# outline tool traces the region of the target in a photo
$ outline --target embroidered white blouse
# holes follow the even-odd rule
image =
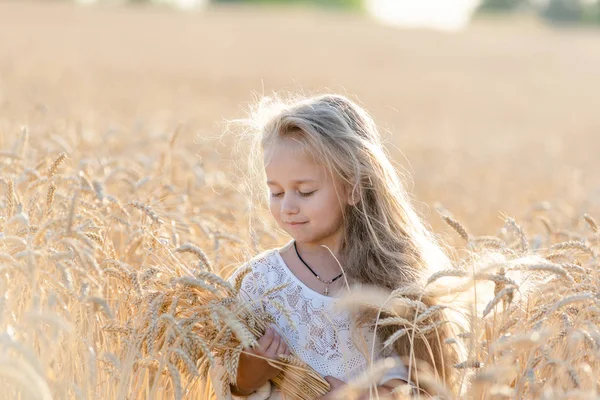
[[[383,357],[380,341],[374,337],[372,328],[353,329],[348,313],[335,308],[336,297],[329,297],[315,291],[307,286],[290,271],[280,254],[280,249],[273,249],[260,254],[248,262],[252,269],[243,279],[240,294],[241,298],[249,302],[256,309],[263,309],[273,316],[275,323],[275,328],[293,352],[322,376],[332,376],[346,382],[364,371],[371,360],[372,344],[375,339],[374,361]],[[218,365],[209,373],[218,399],[237,399],[241,397],[221,392],[223,368]],[[273,400],[281,398],[281,393],[268,382],[247,398],[255,400]],[[381,380],[380,385],[392,379],[407,380],[407,370],[398,356],[394,354],[395,368],[387,372]],[[270,289],[287,284],[283,289],[264,294]],[[232,283],[242,268],[239,268],[228,280]],[[284,315],[279,309],[287,309],[289,316]]]

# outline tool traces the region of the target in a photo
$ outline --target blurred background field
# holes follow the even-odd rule
[[[266,225],[258,228],[258,241],[248,236],[246,200],[238,190],[240,159],[232,151],[236,137],[225,133],[225,121],[246,117],[245,110],[261,96],[277,92],[346,94],[371,111],[419,209],[430,225],[468,259],[464,244],[433,210],[445,207],[475,235],[500,235],[480,241],[479,246],[497,245],[507,259],[536,253],[555,263],[535,267],[553,275],[532,299],[533,307],[560,302],[545,315],[541,307],[532,314],[498,298],[472,327],[477,359],[493,361],[485,372],[497,377],[470,392],[475,399],[500,391],[516,398],[548,390],[580,390],[581,398],[597,395],[600,353],[598,253],[600,205],[600,111],[600,29],[597,25],[598,2],[568,0],[527,3],[516,1],[388,1],[287,2],[265,1],[195,3],[191,0],[174,7],[146,2],[0,1],[0,258],[0,374],[9,394],[21,393],[24,398],[119,398],[204,397],[195,367],[184,366],[181,347],[160,352],[143,338],[160,336],[152,327],[160,310],[171,323],[199,304],[173,301],[156,304],[162,293],[176,293],[177,281],[204,268],[225,277],[241,262],[259,250],[288,240]],[[489,350],[495,340],[505,340],[504,328],[533,347],[515,353]],[[559,335],[551,346],[528,337],[533,325]],[[508,214],[533,233],[528,240],[521,232],[503,228]],[[177,363],[161,375],[153,375],[164,361]],[[514,294],[510,287],[492,286],[500,293]],[[180,387],[179,367],[188,386]],[[502,301],[504,313],[491,312]],[[496,282],[506,283],[503,268]],[[526,358],[545,361],[532,366]]]
[[[587,26],[556,28],[528,16],[479,15],[464,29],[453,33],[424,29],[405,29],[384,25],[362,13],[302,6],[286,7],[214,4],[199,12],[182,13],[165,7],[78,6],[60,2],[0,2],[0,139],[5,147],[25,123],[34,137],[51,125],[56,133],[75,124],[95,134],[147,143],[181,125],[183,147],[204,152],[206,167],[224,170],[228,156],[226,143],[203,144],[203,139],[222,133],[224,119],[240,118],[255,96],[283,90],[310,92],[334,91],[350,95],[372,111],[383,132],[393,157],[415,180],[409,186],[424,212],[438,201],[479,232],[501,225],[500,211],[520,218],[534,204],[544,200],[590,212],[600,209],[599,145],[600,119],[597,100],[600,89],[600,31]],[[220,153],[210,150],[219,145]]]

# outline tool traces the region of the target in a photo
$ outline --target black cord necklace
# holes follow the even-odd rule
[[[296,245],[296,241],[294,241],[294,247],[297,255],[299,259],[313,274],[317,279],[325,284],[324,294],[328,296],[329,290],[329,285],[338,279],[343,276],[343,272],[331,280],[330,281],[326,281],[322,279],[319,275],[315,273],[311,267],[303,260],[299,253]]]

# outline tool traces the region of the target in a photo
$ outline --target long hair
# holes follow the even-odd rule
[[[344,96],[327,94],[289,102],[265,97],[251,115],[252,133],[256,139],[252,156],[255,160],[260,151],[279,138],[294,135],[317,160],[321,160],[329,173],[340,178],[355,201],[344,209],[345,232],[341,249],[347,264],[343,266],[347,281],[351,284],[371,285],[389,290],[407,287],[423,289],[417,299],[429,306],[436,305],[436,298],[425,291],[426,278],[434,271],[449,268],[449,259],[416,213],[402,184],[400,177],[383,148],[376,124],[365,110]],[[394,342],[394,348],[403,359],[411,360],[409,368],[416,368],[418,363],[427,363],[441,382],[453,390],[457,389],[458,377],[453,365],[460,361],[460,350],[443,342],[454,334],[452,323],[440,324],[432,336],[406,335]],[[384,326],[378,328],[377,333],[383,342],[396,331],[397,327]],[[449,316],[443,311],[430,316],[431,323],[443,320]]]

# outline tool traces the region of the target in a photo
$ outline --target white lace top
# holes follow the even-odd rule
[[[262,309],[272,315],[276,324],[275,328],[293,352],[323,376],[330,376],[347,381],[366,370],[370,357],[374,336],[372,328],[353,329],[348,312],[335,309],[336,298],[323,295],[308,287],[292,273],[285,263],[278,249],[272,249],[257,256],[250,261],[251,271],[244,277],[239,295],[256,309]],[[383,383],[395,378],[407,380],[407,372],[399,357],[394,356],[396,368],[387,372],[381,381]],[[259,390],[260,395],[253,398],[262,399],[278,399],[277,389],[272,391],[264,387]],[[380,341],[376,338],[374,361],[382,357]],[[284,284],[288,284],[283,289],[267,293],[271,289]],[[230,277],[231,283],[241,268]],[[288,317],[281,312],[282,308],[290,313]],[[222,385],[215,381],[214,388]]]

